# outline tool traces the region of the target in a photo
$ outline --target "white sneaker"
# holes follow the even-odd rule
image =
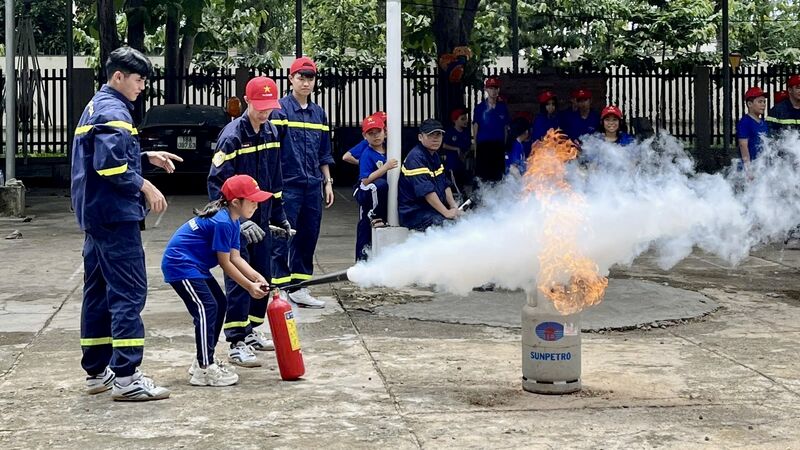
[[[289,293],[289,298],[296,304],[301,307],[318,308],[325,308],[325,302],[317,299],[312,296],[307,288],[303,288],[295,292]]]
[[[156,386],[151,378],[145,376],[137,369],[132,377],[133,379],[130,384],[124,386],[120,384],[119,379],[115,380],[112,392],[112,398],[117,401],[147,401],[165,399],[170,396],[170,391],[162,387]]]
[[[213,364],[216,364],[222,371],[230,373],[236,373],[235,368],[227,363],[227,361],[217,358],[215,358]],[[188,370],[188,375],[193,376],[196,370],[200,369],[199,362],[194,358],[193,363]]]
[[[238,374],[225,370],[216,364],[211,364],[205,369],[203,369],[198,366],[195,370],[190,380],[190,384],[196,386],[206,386],[219,387],[232,385],[238,382]]]
[[[104,392],[112,388],[115,378],[115,373],[107,366],[102,373],[92,376],[86,376],[86,392],[89,394],[96,394]]]
[[[253,348],[249,346],[242,341],[239,341],[234,347],[230,348],[228,360],[233,364],[244,367],[259,367],[263,364],[256,358]]]
[[[251,346],[254,350],[261,351],[271,351],[275,349],[273,341],[269,338],[267,334],[259,330],[253,329],[249,335],[245,337],[244,344]]]

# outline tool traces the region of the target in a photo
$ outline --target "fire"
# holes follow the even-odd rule
[[[543,229],[543,246],[539,255],[540,269],[537,288],[553,302],[556,309],[562,314],[573,314],[601,302],[609,279],[600,275],[597,265],[587,257],[580,254],[577,245],[579,233],[583,227],[585,199],[574,192],[566,178],[566,163],[576,158],[578,153],[576,146],[561,133],[551,130],[544,138],[533,145],[525,178],[527,192],[532,193],[539,199],[546,217]]]

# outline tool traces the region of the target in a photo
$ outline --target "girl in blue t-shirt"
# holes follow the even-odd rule
[[[621,146],[626,146],[634,143],[635,139],[631,135],[627,133],[627,128],[623,119],[623,113],[617,106],[611,105],[607,105],[602,111],[600,115],[599,136],[607,142],[615,143]]]
[[[526,170],[526,151],[523,143],[528,141],[530,133],[530,124],[525,118],[516,118],[512,123],[510,129],[510,136],[513,140],[509,149],[505,156],[506,174],[510,174],[518,178],[522,176]]]
[[[175,232],[165,249],[161,266],[165,281],[169,283],[182,299],[194,320],[197,356],[190,369],[190,384],[201,386],[228,386],[238,382],[238,376],[233,370],[214,359],[214,351],[224,322],[226,307],[226,296],[209,270],[219,265],[228,276],[249,292],[254,299],[267,296],[268,284],[265,278],[251,267],[240,255],[240,218],[250,219],[258,208],[258,204],[272,197],[271,193],[260,190],[256,181],[248,175],[236,175],[226,180],[221,189],[223,197],[210,203],[201,211],[195,211],[196,217],[188,221]]]

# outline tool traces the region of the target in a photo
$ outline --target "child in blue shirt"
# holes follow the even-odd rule
[[[512,123],[510,129],[510,136],[514,139],[509,150],[505,155],[506,175],[511,174],[516,177],[522,176],[526,170],[526,153],[523,143],[528,140],[530,133],[530,125],[528,121],[523,118],[517,118]]]
[[[762,136],[768,132],[768,126],[763,116],[766,109],[767,94],[757,87],[752,87],[746,91],[745,96],[746,105],[748,112],[738,123],[736,129],[736,133],[741,156],[744,169],[749,172],[750,163],[757,157],[762,148]]]
[[[453,123],[452,127],[446,130],[442,146],[445,158],[444,165],[446,171],[451,185],[455,190],[457,194],[461,194],[463,187],[466,183],[466,173],[463,160],[471,148],[472,144],[471,130],[469,128],[469,112],[464,107],[454,108],[450,116]]]
[[[224,322],[226,307],[226,296],[210,272],[211,268],[220,265],[227,276],[246,289],[253,298],[262,298],[267,295],[268,283],[264,277],[253,269],[240,255],[240,218],[250,219],[258,207],[258,203],[268,200],[273,194],[259,189],[257,182],[249,175],[235,175],[225,181],[221,190],[223,197],[210,203],[201,211],[194,211],[197,215],[179,228],[171,238],[164,252],[161,268],[165,279],[182,299],[194,320],[197,355],[190,370],[190,384],[201,386],[228,386],[238,382],[238,375],[231,369],[214,361],[214,351]]]
[[[360,172],[359,177],[361,181],[355,192],[356,199],[359,204],[359,218],[357,229],[355,255],[357,261],[367,259],[366,250],[371,244],[371,228],[385,225],[387,209],[388,184],[386,180],[386,172],[399,166],[397,159],[387,160],[384,144],[385,138],[385,124],[379,116],[375,115],[365,118],[362,124],[362,133],[370,146],[363,152],[359,161]]]

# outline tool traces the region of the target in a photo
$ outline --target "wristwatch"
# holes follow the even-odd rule
[[[327,178],[323,180],[323,184],[333,184],[333,178]]]

